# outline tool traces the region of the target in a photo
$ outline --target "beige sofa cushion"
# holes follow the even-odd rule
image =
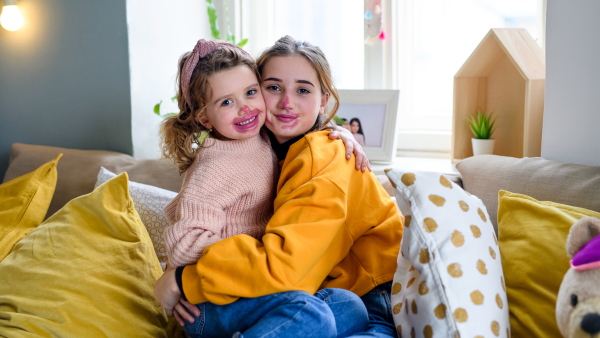
[[[117,174],[126,171],[132,181],[155,186],[176,192],[180,190],[183,180],[183,175],[179,175],[177,168],[173,163],[167,160],[136,160],[131,156],[117,152],[90,150],[78,150],[45,146],[29,145],[16,143],[12,145],[9,166],[4,178],[5,182],[34,170],[43,164],[53,159],[60,153],[64,154],[58,165],[58,178],[55,193],[47,213],[46,217],[51,216],[73,198],[92,192],[101,166]]]
[[[462,184],[465,190],[481,198],[486,206],[497,234],[498,192],[504,190],[529,196],[541,201],[550,201],[600,212],[600,167],[564,163],[546,160],[542,158],[517,158],[489,155],[482,155],[465,159],[455,166],[462,176]]]

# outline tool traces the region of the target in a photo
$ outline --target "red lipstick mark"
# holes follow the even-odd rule
[[[242,109],[242,111],[247,112],[248,112],[252,109],[247,105],[244,105]]]
[[[292,129],[298,125],[299,123],[299,119],[296,119],[292,124],[288,126],[289,125],[285,125],[280,128],[284,129]]]
[[[255,109],[248,114],[241,117],[235,118],[233,121],[234,124],[238,124],[249,120],[259,115],[260,111],[256,109]]]
[[[281,108],[286,108],[289,104],[289,98],[287,95],[284,100],[281,104]]]

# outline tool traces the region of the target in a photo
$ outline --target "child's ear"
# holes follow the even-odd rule
[[[213,127],[212,125],[204,114],[198,114],[196,118],[197,121],[203,126],[207,129],[213,129]]]
[[[320,106],[319,113],[320,115],[324,115],[325,114],[325,110],[327,106],[330,94],[329,93],[325,93],[322,97],[321,105]]]

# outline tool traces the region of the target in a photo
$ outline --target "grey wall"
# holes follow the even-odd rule
[[[571,163],[594,165],[600,166],[600,22],[597,17],[600,12],[600,0],[579,0],[575,1],[547,0],[546,41],[546,87],[544,120],[542,140],[542,158]]]
[[[19,0],[18,4],[25,18],[24,27],[15,32],[9,32],[0,27],[0,182],[8,166],[10,146],[15,142],[82,149],[102,149],[132,154],[130,85],[128,55],[128,41],[125,0]]]

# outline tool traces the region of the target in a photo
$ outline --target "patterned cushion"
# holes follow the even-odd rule
[[[386,172],[394,187],[398,204],[405,217],[405,228],[392,291],[392,303],[395,322],[400,336],[449,337],[510,337],[507,300],[498,243],[486,209],[481,200],[469,194],[440,174],[431,172],[416,172],[410,173],[396,169]]]
[[[147,230],[152,241],[157,256],[163,268],[167,260],[167,254],[165,240],[165,231],[169,224],[162,209],[177,195],[177,193],[149,185],[133,182],[129,182],[130,195],[134,203],[134,206]],[[96,187],[104,183],[117,176],[102,166],[97,178]]]

